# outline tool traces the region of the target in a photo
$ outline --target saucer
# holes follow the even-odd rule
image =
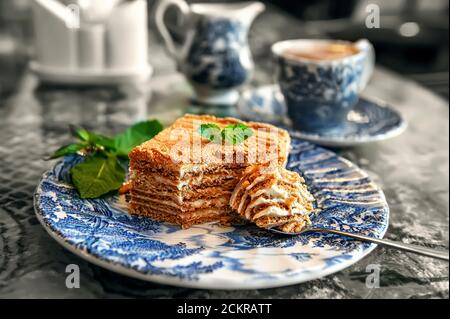
[[[403,133],[407,127],[407,123],[401,114],[384,103],[362,97],[348,117],[346,122],[337,128],[330,129],[329,131],[317,133],[302,131],[297,129],[293,134],[298,138],[323,146],[334,147],[350,147],[372,142],[386,140],[397,136]],[[266,122],[278,125],[283,125],[291,127],[295,127],[292,122],[287,116],[287,108],[283,97],[277,85],[269,85],[244,91],[237,106],[240,117],[247,120]]]
[[[107,70],[109,69],[99,70],[65,69],[45,66],[35,61],[32,61],[29,66],[31,71],[42,81],[52,83],[70,85],[110,85],[144,81],[150,78],[153,72],[152,66],[148,64],[142,68],[127,70]]]

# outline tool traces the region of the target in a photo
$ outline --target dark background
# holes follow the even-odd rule
[[[449,14],[449,0],[443,0],[299,0],[295,1],[281,0],[262,0],[279,8],[303,21],[308,28],[315,28],[325,36],[342,39],[355,40],[366,37],[376,45],[378,63],[402,74],[416,81],[448,99],[449,93],[448,84],[449,56],[448,42]],[[2,70],[18,67],[2,60],[2,56],[8,54],[13,50],[20,52],[27,52],[32,56],[32,47],[27,51],[19,47],[30,42],[26,40],[32,35],[29,7],[31,0],[0,0],[0,87],[7,89],[8,83],[2,83],[1,76]],[[381,15],[381,29],[369,29],[365,27],[366,9],[369,4],[379,4]],[[158,1],[149,0],[149,7],[152,12]],[[15,63],[21,63],[16,58]],[[208,2],[221,2],[210,0]]]

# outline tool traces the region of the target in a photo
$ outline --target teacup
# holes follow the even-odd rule
[[[366,86],[372,75],[375,64],[375,54],[373,46],[366,40],[361,40],[355,43],[346,41],[328,40],[290,40],[273,44],[272,51],[277,60],[277,79],[288,108],[288,114],[295,127],[303,131],[320,132],[331,130],[337,128],[346,122],[348,115],[359,100],[360,93]]]

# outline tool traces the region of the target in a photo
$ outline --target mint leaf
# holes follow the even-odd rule
[[[221,140],[221,130],[219,126],[215,124],[202,124],[198,129],[198,133],[203,137],[213,142],[220,142]]]
[[[124,133],[117,135],[114,141],[114,145],[118,156],[127,156],[134,148],[151,139],[158,134],[164,129],[162,124],[156,120],[141,122],[136,124],[125,131]]]
[[[114,150],[115,148],[114,139],[111,138],[107,136],[91,132],[83,128],[79,127],[73,127],[72,129],[73,133],[76,137],[82,141],[89,143],[92,146],[100,147],[105,149]]]
[[[73,135],[82,141],[88,142],[90,141],[91,133],[85,129],[81,127],[79,127],[71,126],[71,130]]]
[[[115,150],[115,140],[112,138],[99,134],[91,133],[91,138],[90,142],[96,146],[98,147],[102,147],[109,150]]]
[[[106,157],[96,154],[85,161],[75,166],[71,170],[72,181],[79,193],[81,198],[85,199],[92,198],[97,198],[114,190],[119,189],[124,181],[126,173],[123,167],[119,163],[115,157],[111,156]]]
[[[89,146],[85,143],[79,143],[75,144],[71,144],[64,146],[60,148],[51,155],[48,159],[49,160],[50,160],[66,156],[66,155],[70,155],[75,154],[80,151],[88,147]]]
[[[229,125],[222,130],[222,139],[226,141],[229,145],[230,144],[234,145],[243,143],[244,141],[253,136],[253,131],[249,127],[242,123],[238,123],[238,124]]]

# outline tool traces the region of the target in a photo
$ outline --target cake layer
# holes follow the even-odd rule
[[[137,196],[154,198],[161,200],[170,200],[174,202],[179,205],[183,205],[185,203],[189,203],[196,200],[213,199],[222,197],[227,196],[225,197],[230,198],[232,193],[232,189],[224,190],[218,187],[208,188],[203,191],[191,191],[182,193],[178,193],[167,191],[155,190],[151,190],[148,188],[134,187],[131,193]]]
[[[208,206],[192,210],[193,211],[182,211],[178,208],[175,208],[169,205],[158,203],[138,200],[131,200],[129,203],[131,208],[142,207],[149,210],[153,210],[152,209],[175,215],[184,216],[184,215],[188,216],[194,213],[203,214],[207,214],[208,212],[213,213],[219,213],[228,211],[232,210],[227,206],[218,207],[212,206]]]
[[[177,213],[190,212],[198,209],[202,209],[211,207],[224,208],[228,208],[230,195],[215,198],[199,199],[191,201],[181,203],[181,204],[174,201],[169,198],[164,198],[160,199],[152,196],[143,196],[132,192],[131,197],[131,202],[139,203],[141,205],[146,205],[163,208],[168,210],[172,210]]]
[[[161,189],[167,191],[179,192],[200,191],[210,187],[220,187],[224,189],[231,189],[235,187],[241,175],[243,170],[239,170],[235,172],[225,175],[204,175],[194,179],[184,181],[171,179],[159,176],[155,173],[149,174],[142,173],[141,171],[132,171],[133,175],[131,179],[134,187],[140,187],[142,188],[149,187]]]
[[[242,164],[231,164],[231,165],[223,163],[216,165],[209,165],[201,167],[194,171],[184,172],[180,172],[177,174],[167,168],[163,168],[155,169],[150,163],[146,162],[141,162],[135,161],[134,165],[130,165],[131,170],[135,172],[139,172],[144,175],[153,176],[159,176],[163,180],[179,183],[193,180],[207,176],[213,178],[228,176],[232,176],[238,174],[235,172],[243,172],[248,165],[244,163]]]
[[[157,208],[144,205],[139,205],[135,203],[130,203],[130,213],[136,215],[148,217],[158,221],[166,222],[181,225],[185,229],[197,224],[213,222],[217,221],[224,225],[230,225],[239,222],[240,220],[239,216],[235,214],[229,209],[225,210],[212,208],[203,210],[198,210],[192,213],[178,214],[161,210]]]

